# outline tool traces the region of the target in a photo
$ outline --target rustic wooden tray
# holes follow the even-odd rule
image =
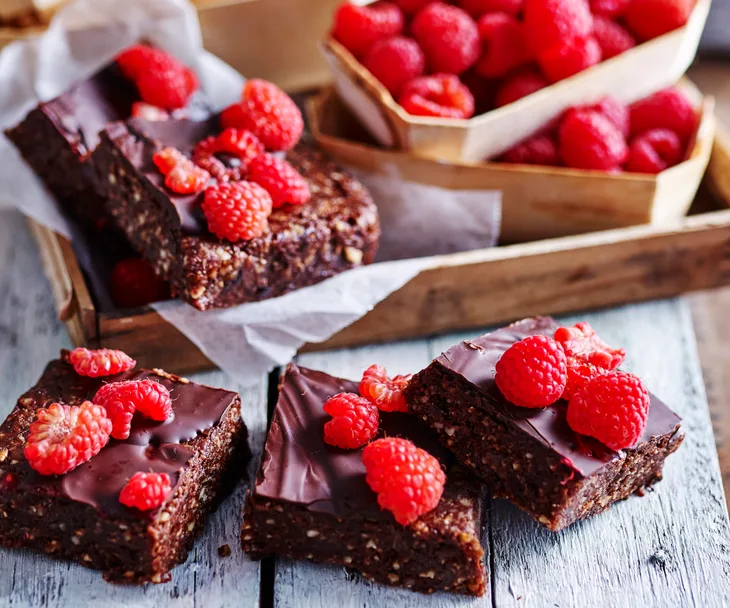
[[[666,297],[690,291],[730,284],[730,140],[722,132],[716,138],[705,182],[688,217],[662,226],[639,226],[498,247],[431,258],[429,267],[375,307],[371,312],[324,343],[305,346],[310,351],[439,334],[447,331],[474,328],[536,314],[561,313]],[[211,367],[209,360],[182,334],[150,308],[107,313],[98,310],[69,241],[31,221],[53,291],[60,318],[66,322],[73,343],[122,349],[139,360],[142,366],[159,366],[181,374]]]

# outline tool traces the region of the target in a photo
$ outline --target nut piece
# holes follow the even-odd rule
[[[312,538],[316,537],[320,535],[320,532],[316,530],[312,529],[311,529],[306,532],[307,537]]]
[[[363,252],[356,248],[347,245],[344,249],[345,259],[346,257],[347,261],[353,264],[361,264],[363,257]]]

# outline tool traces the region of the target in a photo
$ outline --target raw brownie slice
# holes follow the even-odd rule
[[[49,364],[37,384],[20,398],[10,415],[0,427],[0,545],[8,547],[29,547],[103,571],[109,581],[139,583],[169,581],[171,568],[184,561],[209,512],[242,475],[250,455],[246,428],[241,418],[240,399],[236,393],[199,385],[161,371],[132,371],[102,378],[79,377],[68,362],[68,352],[62,352],[62,358]],[[165,422],[153,422],[135,413],[129,438],[122,441],[112,439],[96,456],[65,475],[44,476],[32,469],[24,455],[24,443],[38,410],[55,402],[77,405],[92,398],[103,383],[151,378],[170,389],[174,415]],[[119,493],[133,474],[140,471],[169,473],[173,490],[160,507],[146,512],[119,503]]]
[[[559,324],[552,318],[538,317],[525,320],[453,347],[434,360],[427,368],[414,376],[404,393],[410,408],[421,420],[438,432],[442,444],[450,449],[459,461],[487,483],[495,496],[509,499],[550,530],[561,530],[575,521],[604,511],[615,501],[624,499],[661,479],[664,459],[678,448],[684,437],[679,417],[652,394],[646,428],[636,447],[615,452],[596,440],[576,433],[568,425],[566,419],[567,402],[562,401],[543,409],[515,407],[502,396],[494,381],[496,362],[513,343],[532,335],[552,335]]]
[[[443,495],[437,507],[408,526],[398,524],[390,512],[379,509],[376,495],[367,484],[361,450],[343,450],[324,443],[323,426],[330,417],[323,411],[323,403],[338,392],[358,392],[358,384],[290,364],[283,379],[260,470],[245,507],[242,540],[243,549],[256,560],[271,554],[341,565],[360,571],[367,579],[429,593],[442,590],[481,596],[485,592],[486,577],[479,537],[483,512],[483,489],[474,479],[452,463],[449,453],[440,446],[434,434],[408,414],[380,412],[380,434],[407,438],[439,459],[447,471],[447,481]]]
[[[376,251],[380,232],[377,210],[365,188],[311,145],[302,142],[287,155],[288,160],[306,179],[312,194],[311,201],[302,205],[286,205],[273,211],[269,219],[269,232],[249,241],[233,243],[219,239],[209,232],[200,207],[204,194],[178,195],[164,186],[164,179],[152,160],[153,154],[164,147],[172,146],[189,156],[198,142],[221,131],[215,117],[205,122],[182,121],[148,122],[136,119],[111,124],[101,133],[101,142],[92,159],[110,214],[134,247],[152,263],[158,274],[171,283],[174,294],[201,310],[224,307],[273,297],[316,283],[350,268],[372,262]],[[220,158],[234,167],[238,159]]]

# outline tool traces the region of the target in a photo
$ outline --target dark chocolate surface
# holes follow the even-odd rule
[[[477,387],[487,398],[490,404],[525,431],[539,439],[561,456],[577,471],[586,477],[619,455],[597,441],[577,434],[568,425],[566,419],[566,402],[560,401],[555,405],[541,409],[521,408],[508,403],[497,387],[494,379],[496,362],[512,344],[529,336],[540,334],[552,336],[559,325],[552,317],[537,317],[527,319],[472,340],[468,340],[454,346],[438,357],[436,361],[452,372],[458,374]],[[654,437],[672,433],[682,420],[655,396],[651,394],[651,399],[647,424],[641,442],[646,441]]]
[[[341,392],[358,392],[358,383],[333,377],[321,372],[298,367],[292,363],[286,370],[265,448],[261,467],[254,491],[255,495],[305,506],[312,510],[344,517],[354,512],[365,513],[374,518],[393,517],[379,508],[376,495],[367,485],[361,450],[343,450],[324,443],[324,424],[332,418],[324,412],[323,405],[327,398]],[[380,436],[396,436],[406,438],[439,459],[446,468],[450,462],[450,454],[439,442],[437,436],[409,414],[380,412]]]

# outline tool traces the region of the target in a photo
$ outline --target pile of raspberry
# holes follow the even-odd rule
[[[549,85],[574,75],[602,61],[615,57],[640,43],[667,33],[686,24],[695,0],[456,0],[449,2],[426,0],[392,0],[361,6],[348,2],[340,5],[334,16],[332,36],[352,53],[388,90],[403,108],[412,115],[454,118],[466,118],[506,105]]]
[[[152,421],[163,422],[172,415],[172,399],[169,391],[165,386],[150,379],[111,382],[102,385],[91,401],[85,401],[80,406],[53,403],[37,412],[24,447],[24,454],[30,467],[42,475],[64,475],[93,458],[106,446],[110,439],[124,440],[129,437],[134,412]],[[166,473],[141,471],[134,474],[121,490],[118,500],[124,505],[141,510],[150,510],[162,505],[171,492],[171,480]],[[95,378],[112,376],[133,369],[137,362],[123,352],[117,350],[76,348],[69,353],[68,361],[79,376]]]
[[[687,157],[698,125],[698,114],[692,102],[677,88],[669,87],[628,106],[611,97],[605,97],[596,104],[572,108],[539,132],[506,152],[500,158],[501,162],[565,167],[614,173],[627,172],[649,174],[656,174],[679,163]]]
[[[514,405],[527,408],[544,408],[562,400],[567,401],[567,423],[577,433],[595,438],[613,451],[634,447],[642,436],[647,422],[650,400],[648,391],[639,378],[629,373],[616,370],[626,357],[625,350],[609,347],[586,322],[581,322],[572,327],[559,327],[552,336],[538,335],[528,337],[510,346],[496,363],[495,382],[504,397]]]

